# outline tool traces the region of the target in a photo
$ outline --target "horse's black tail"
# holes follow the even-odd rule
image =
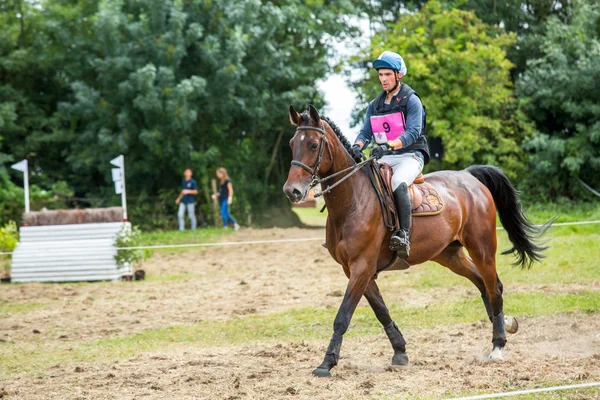
[[[501,222],[508,235],[513,247],[501,254],[508,254],[513,253],[517,258],[515,265],[519,265],[523,268],[531,268],[532,264],[544,257],[542,253],[548,247],[535,242],[541,236],[554,221],[556,217],[550,220],[540,227],[533,224],[525,217],[520,203],[518,190],[514,187],[504,173],[497,167],[481,165],[476,165],[465,169],[487,187],[491,193]]]

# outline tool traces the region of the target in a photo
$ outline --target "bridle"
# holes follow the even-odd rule
[[[311,188],[315,181],[319,179],[317,175],[320,169],[321,164],[325,146],[329,146],[327,139],[326,134],[323,123],[319,129],[319,127],[303,126],[298,126],[296,131],[302,131],[313,130],[318,132],[322,134],[322,138],[319,144],[319,150],[316,162],[314,168],[311,168],[307,165],[297,160],[292,160],[290,165],[295,165],[302,168],[311,174]]]
[[[312,168],[298,160],[292,160],[291,165],[300,167],[311,174],[311,182],[309,188],[314,190],[314,197],[317,198],[327,193],[357,172],[368,163],[375,158],[371,157],[355,165],[342,170],[321,179],[318,175],[320,169],[324,151],[326,145],[329,149],[324,123],[321,127],[303,126],[299,126],[296,128],[296,132],[301,131],[313,130],[322,134],[322,138],[320,142],[318,154],[316,162],[313,168]],[[337,182],[321,191],[317,191],[317,186],[328,181],[333,178],[347,172],[350,171],[349,173]],[[329,153],[332,160],[331,148]]]

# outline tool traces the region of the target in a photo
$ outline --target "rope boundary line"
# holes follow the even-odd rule
[[[324,240],[320,237],[318,238],[307,238],[285,239],[259,240],[253,241],[231,242],[198,243],[184,244],[158,245],[142,246],[120,247],[115,248],[118,250],[133,250],[154,249],[177,248],[205,247],[220,246],[246,245],[259,244],[290,243]],[[553,223],[550,227],[559,226],[582,225],[599,224],[600,220],[593,220],[591,221],[581,221],[558,223]],[[0,255],[10,255],[14,252],[0,252]],[[504,227],[497,227],[496,230],[504,230]],[[538,224],[537,226],[542,226],[544,225]]]
[[[465,397],[455,398],[450,398],[446,400],[478,400],[496,398],[509,397],[527,394],[556,391],[576,389],[594,387],[600,386],[600,382],[590,382],[588,383],[549,387],[546,388],[530,389],[516,391],[501,393],[497,393],[478,395]]]
[[[195,244],[186,244],[164,245],[143,246],[121,247],[115,248],[119,250],[153,249],[172,248],[200,247],[221,246],[243,245],[254,244],[264,244],[287,243],[303,242],[312,241],[323,240],[323,238],[298,238],[296,239],[283,239],[261,240],[252,241],[232,242],[199,243]]]

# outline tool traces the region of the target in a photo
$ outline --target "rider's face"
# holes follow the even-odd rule
[[[388,91],[392,89],[395,85],[398,79],[400,79],[401,75],[400,73],[396,73],[394,70],[388,69],[379,69],[378,73],[380,82],[382,86],[383,90]]]

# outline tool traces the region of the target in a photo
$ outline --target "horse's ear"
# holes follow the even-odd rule
[[[297,126],[299,125],[301,119],[301,115],[297,112],[293,106],[294,105],[290,105],[289,111],[290,121],[291,124]]]
[[[318,112],[315,107],[314,107],[311,105],[309,105],[309,114],[312,120],[318,125],[320,125],[321,120]]]

